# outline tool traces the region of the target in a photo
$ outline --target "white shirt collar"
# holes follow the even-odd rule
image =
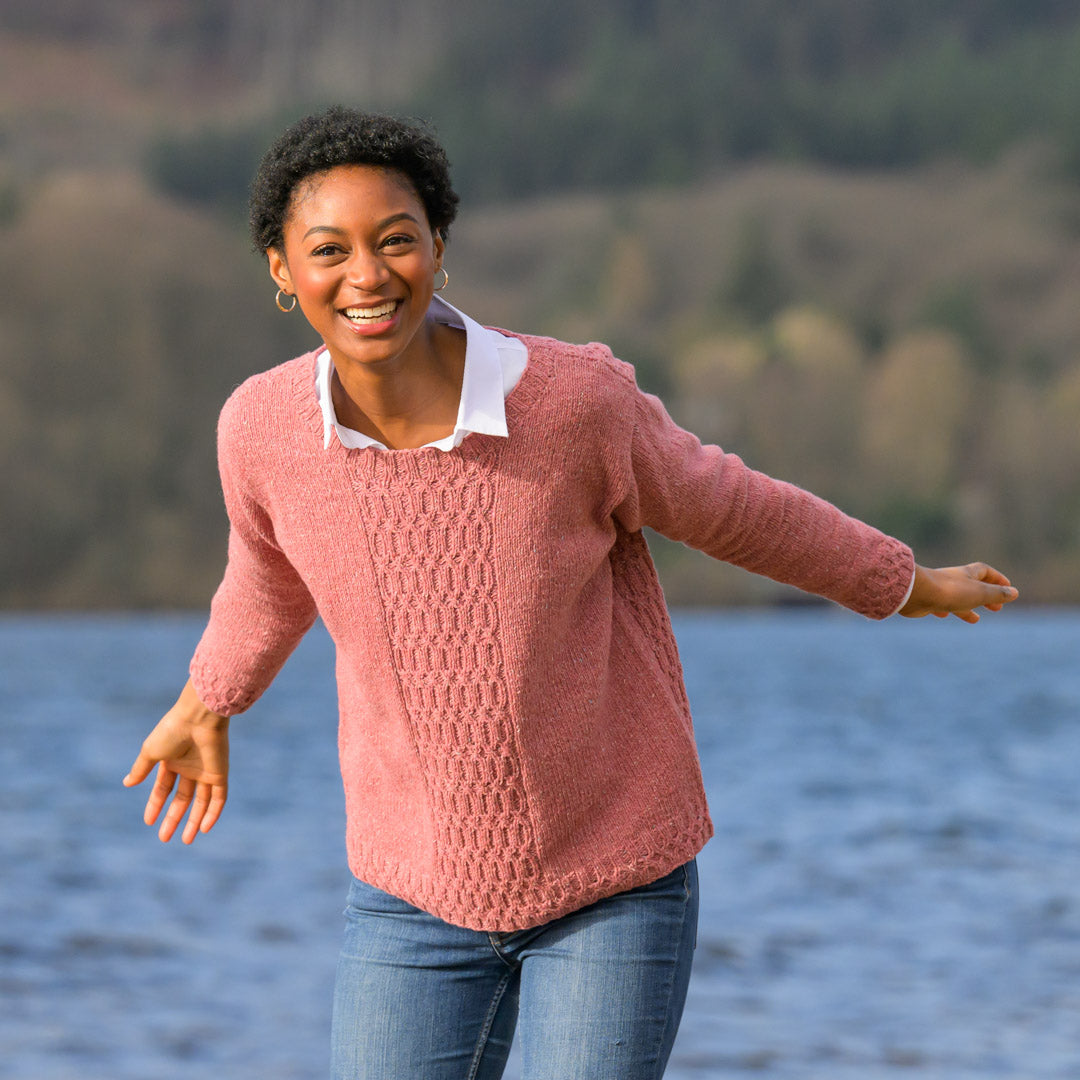
[[[509,338],[484,327],[436,295],[428,308],[428,317],[438,322],[464,329],[466,336],[466,352],[460,402],[454,430],[451,435],[426,445],[448,451],[459,445],[469,433],[479,433],[507,437],[505,395],[516,382],[525,367],[526,348],[517,338]],[[330,448],[333,434],[348,449],[371,447],[387,449],[382,443],[338,423],[333,406],[330,381],[333,367],[328,351],[324,348],[317,354],[316,391],[323,418],[324,446]]]

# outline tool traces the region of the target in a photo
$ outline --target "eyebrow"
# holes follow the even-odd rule
[[[407,212],[400,212],[384,219],[377,224],[376,231],[380,231],[401,220],[408,220],[419,226],[421,224],[415,216]],[[332,225],[317,225],[310,228],[304,235],[303,240],[316,233],[328,233],[336,235],[345,235],[347,230]]]

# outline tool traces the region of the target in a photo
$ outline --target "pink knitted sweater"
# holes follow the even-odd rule
[[[506,403],[509,438],[472,434],[454,451],[323,448],[312,353],[247,380],[225,404],[219,426],[220,471],[231,524],[228,566],[190,670],[195,688],[204,703],[224,715],[245,710],[264,690],[319,613],[337,646],[340,757],[346,796],[348,861],[354,875],[454,924],[503,931],[530,927],[663,875],[696,854],[712,834],[679,661],[664,601],[641,529],[646,526],[723,559],[833,599],[870,617],[885,617],[899,606],[914,570],[909,549],[800,489],[768,478],[677,427],[656,398],[638,391],[632,370],[603,348],[525,337],[529,366]]]

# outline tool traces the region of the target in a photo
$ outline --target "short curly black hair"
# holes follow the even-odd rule
[[[419,123],[384,115],[366,113],[339,105],[297,121],[285,130],[268,149],[257,170],[250,189],[249,216],[251,235],[255,248],[264,254],[269,248],[283,249],[283,230],[294,190],[305,178],[341,165],[368,165],[397,170],[409,180],[423,204],[431,227],[445,239],[457,211],[458,197],[451,185],[447,155],[432,133]]]

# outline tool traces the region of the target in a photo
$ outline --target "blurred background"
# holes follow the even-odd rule
[[[225,523],[213,460],[216,411],[239,380],[315,344],[302,319],[278,314],[269,277],[246,239],[245,189],[259,153],[288,120],[335,101],[430,119],[448,148],[464,207],[450,239],[451,300],[487,324],[612,344],[685,425],[767,471],[804,485],[912,543],[926,563],[981,557],[1005,567],[1032,601],[1080,601],[1080,81],[1080,10],[1067,0],[680,0],[602,0],[519,5],[477,0],[371,3],[328,0],[6,0],[0,8],[0,455],[0,605],[9,608],[204,608],[223,568]],[[674,604],[787,600],[776,587],[658,543],[665,586]]]
[[[651,537],[674,614],[717,837],[701,854],[702,918],[690,997],[668,1075],[674,1080],[889,1080],[898,1075],[953,1080],[1074,1080],[1080,1073],[1079,726],[1080,498],[1080,6],[1071,0],[566,0],[521,4],[483,0],[0,0],[0,867],[0,1080],[168,1080],[198,1072],[240,1080],[313,1080],[325,1076],[331,987],[346,884],[331,641],[316,626],[262,701],[234,723],[230,804],[219,827],[186,851],[162,845],[138,822],[145,794],[119,786],[141,738],[175,697],[224,564],[226,522],[213,458],[217,410],[240,380],[317,344],[302,318],[277,312],[271,280],[246,235],[246,185],[261,151],[286,123],[335,101],[429,119],[447,145],[464,204],[448,245],[449,300],[490,325],[611,344],[685,426],[910,541],[928,564],[979,557],[1000,565],[1022,588],[1024,603],[979,625],[895,619],[876,627],[830,607],[790,611],[793,594]]]

